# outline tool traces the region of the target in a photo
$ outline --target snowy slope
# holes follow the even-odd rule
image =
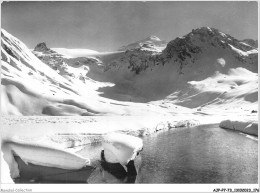
[[[191,81],[187,83],[191,86],[184,95],[179,93],[175,95],[168,96],[166,101],[174,102],[172,103],[192,108],[197,108],[201,109],[203,106],[203,109],[207,108],[218,109],[229,109],[234,111],[236,109],[237,112],[242,109],[248,111],[257,110],[258,100],[258,74],[251,72],[250,71],[240,67],[235,69],[231,68],[228,73],[221,73],[217,72],[212,76],[203,80],[199,81]]]
[[[148,106],[143,104],[123,103],[103,98],[98,96],[98,92],[90,86],[79,81],[72,81],[63,77],[57,72],[42,62],[20,41],[4,30],[2,30],[1,49],[2,53],[1,90],[1,110],[3,114],[26,115],[92,115],[115,114],[126,114],[161,113],[159,112],[165,113],[162,108],[154,106]],[[92,85],[98,84],[94,80]],[[105,83],[100,83],[102,87]]]

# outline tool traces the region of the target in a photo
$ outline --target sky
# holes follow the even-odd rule
[[[258,39],[258,6],[257,2],[221,1],[202,1],[198,2],[176,1],[154,2],[128,1],[114,2],[110,1],[94,2],[46,2],[40,1],[30,2],[3,2],[1,5],[1,27],[3,28],[26,44],[30,48],[34,48],[38,42],[46,42],[48,47],[79,48],[85,48],[100,51],[113,51],[124,45],[143,39],[153,34],[163,40],[169,41],[186,34],[199,27],[207,26],[215,28],[240,40],[248,38]]]

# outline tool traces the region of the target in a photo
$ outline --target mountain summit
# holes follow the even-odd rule
[[[132,49],[144,48],[142,47],[154,50],[158,50],[160,51],[166,47],[167,42],[164,41],[157,37],[157,36],[152,35],[146,38],[133,43],[127,45],[120,48],[119,47],[119,51],[134,50]]]
[[[53,54],[54,51],[47,47],[46,43],[44,42],[37,44],[35,48],[34,47],[34,51],[41,52],[52,52]]]
[[[143,40],[150,41],[161,41],[161,39],[156,36],[152,35],[148,37]]]
[[[172,61],[179,62],[181,68],[182,68],[189,63],[195,63],[195,61],[209,59],[208,63],[212,60],[220,58],[223,58],[229,66],[229,68],[232,67],[239,66],[241,62],[245,67],[257,73],[257,64],[256,66],[258,49],[254,47],[244,43],[231,36],[220,31],[216,29],[207,27],[201,27],[203,28],[194,29],[193,31],[182,37],[179,37],[169,42],[162,55],[167,61]],[[201,67],[204,62],[200,62],[200,65],[197,67]],[[209,64],[205,67],[213,68]]]

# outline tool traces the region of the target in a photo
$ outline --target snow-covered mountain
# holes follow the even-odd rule
[[[257,57],[258,49],[256,48],[241,42],[233,37],[218,30],[213,28],[205,27],[201,28],[197,29],[186,35],[169,42],[166,48],[163,52],[164,56],[169,60],[174,60],[180,62],[180,72],[182,72],[182,68],[189,63],[195,63],[196,60],[200,60],[205,58],[209,58],[212,60],[219,58],[223,58],[226,64],[226,68],[237,67],[239,66],[244,67],[257,73]],[[211,68],[211,65],[206,65]]]
[[[204,27],[193,30],[183,37],[177,38],[167,43],[154,36],[136,42],[120,48],[120,52],[100,53],[90,52],[84,55],[67,55],[54,49],[48,48],[45,43],[38,44],[32,53],[26,46],[2,29],[2,78],[2,86],[5,91],[2,96],[9,106],[4,105],[7,113],[17,111],[22,114],[41,114],[44,109],[45,114],[53,115],[74,114],[82,115],[86,110],[88,115],[112,113],[119,114],[132,114],[146,112],[174,112],[176,108],[182,108],[176,105],[195,109],[219,107],[226,109],[228,103],[231,110],[240,104],[249,111],[251,109],[257,109],[258,69],[258,49],[255,43],[250,40],[240,41],[231,36],[213,28]],[[48,97],[42,94],[44,89],[40,91],[35,88],[33,95],[37,94],[36,101],[42,99],[39,103],[43,106],[41,112],[21,112],[21,101],[14,103],[14,93],[24,93],[27,97],[32,95],[28,95],[28,87],[39,84],[36,88],[45,88]],[[28,78],[28,83],[19,83],[18,78],[23,82]],[[60,93],[60,97],[56,98],[56,93]],[[48,77],[51,73],[54,77]],[[29,82],[37,82],[32,85]],[[29,100],[35,101],[35,98]]]
[[[45,62],[49,64],[47,65],[37,58],[21,41],[2,29],[1,34],[1,110],[2,114],[15,115],[83,115],[83,116],[112,114],[117,115],[124,115],[151,113],[167,113],[160,108],[154,105],[149,105],[134,103],[124,103],[100,97],[96,90],[103,86],[111,86],[111,83],[107,83],[94,81],[86,77],[86,82],[78,81],[72,78],[68,78],[66,73],[75,67],[65,66],[65,71],[58,71],[63,68],[58,65],[64,64],[63,57],[47,48],[46,50],[46,45],[42,44],[35,50],[41,51],[38,56],[42,57]],[[52,68],[57,67],[57,70]],[[76,61],[72,60],[72,63]]]
[[[116,84],[114,87],[100,89],[104,92],[103,96],[120,100],[128,100],[145,102],[164,99],[180,91],[180,93],[187,93],[187,90],[193,89],[197,90],[188,82],[192,81],[201,81],[210,77],[214,77],[217,73],[228,74],[231,69],[244,68],[252,72],[257,73],[258,65],[258,48],[253,47],[245,44],[236,39],[231,36],[212,28],[207,27],[203,27],[197,29],[182,37],[177,38],[169,42],[164,50],[156,51],[153,49],[146,49],[139,47],[134,49],[128,50],[122,55],[117,58],[106,63],[104,76],[109,78],[105,80]],[[199,107],[201,103],[195,100],[193,107]],[[200,91],[193,91],[194,94]],[[175,97],[181,97],[179,95]],[[181,104],[186,106],[184,103]]]
[[[134,71],[138,74],[142,71],[153,68],[156,65],[163,65],[167,63],[170,63],[179,67],[179,72],[180,74],[184,73],[186,65],[195,65],[202,60],[211,59],[208,62],[221,58],[226,62],[227,68],[234,67],[244,67],[257,73],[257,58],[258,48],[255,47],[238,40],[213,28],[203,27],[194,30],[185,36],[176,38],[168,43],[165,49],[150,49],[142,44],[142,46],[131,47],[131,49],[127,49],[125,55],[112,63],[114,63],[120,60],[119,64],[123,60],[127,62],[130,69]],[[212,68],[211,64],[206,65],[210,68]],[[135,45],[138,43],[133,43],[131,45]],[[200,64],[200,67],[206,67]],[[154,44],[153,47],[159,46]],[[130,67],[134,66],[134,68]]]

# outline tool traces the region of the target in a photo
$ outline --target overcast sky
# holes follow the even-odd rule
[[[236,1],[230,2],[140,2],[111,2],[107,1],[103,2],[37,2],[3,2],[1,16],[2,27],[25,43],[30,48],[34,48],[37,43],[45,41],[48,47],[85,48],[101,51],[108,51],[115,50],[122,46],[147,37],[151,35],[155,35],[162,39],[168,41],[184,35],[188,33],[193,29],[204,26],[214,27],[238,39],[252,38],[257,40],[258,32],[257,10],[258,12],[257,2],[240,2]]]

